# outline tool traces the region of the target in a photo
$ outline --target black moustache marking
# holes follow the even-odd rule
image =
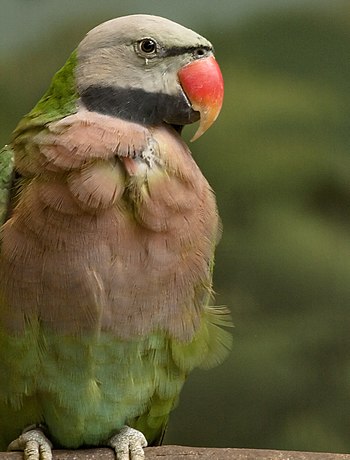
[[[142,89],[128,88],[123,88],[93,85],[83,90],[80,95],[83,103],[88,110],[134,122],[146,124],[157,125],[164,122],[174,125],[185,125],[199,120],[200,116],[199,112],[193,110],[184,94],[172,95],[161,93],[148,92]]]

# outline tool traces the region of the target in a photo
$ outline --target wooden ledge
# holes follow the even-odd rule
[[[200,460],[204,459],[221,460],[350,460],[350,454],[321,453],[290,451],[285,451],[258,449],[222,448],[209,448],[178,446],[167,446],[145,448],[146,460]],[[53,453],[54,460],[116,460],[112,450],[105,448],[98,449],[78,450],[54,450]],[[23,460],[22,452],[0,452],[0,460]]]

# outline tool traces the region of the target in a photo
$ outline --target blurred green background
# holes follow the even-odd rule
[[[179,407],[173,414],[165,442],[193,445],[350,452],[350,96],[350,3],[346,0],[220,0],[164,1],[50,0],[0,0],[0,143],[4,144],[21,116],[29,111],[46,89],[52,76],[88,30],[100,22],[120,15],[143,12],[165,16],[196,30],[214,43],[226,84],[225,105],[217,122],[201,139],[191,146],[197,161],[216,192],[225,233],[218,248],[215,275],[216,303],[231,306],[235,325],[233,352],[223,365],[208,372],[194,371],[185,387]],[[185,135],[188,139],[195,129],[187,127]]]

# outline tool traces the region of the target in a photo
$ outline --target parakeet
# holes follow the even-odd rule
[[[196,33],[167,19],[149,15],[132,15],[107,21],[89,32],[54,77],[48,90],[34,108],[20,122],[0,155],[0,211],[1,225],[0,280],[0,449],[23,450],[27,459],[51,459],[51,447],[112,446],[118,459],[142,459],[143,446],[160,444],[172,409],[188,374],[195,366],[210,367],[222,361],[230,347],[231,336],[225,328],[230,321],[227,309],[211,306],[214,250],[220,234],[220,226],[214,194],[181,137],[182,126],[199,120],[198,137],[214,122],[220,110],[223,97],[223,80],[210,42]]]

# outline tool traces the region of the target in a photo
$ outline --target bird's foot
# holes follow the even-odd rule
[[[144,435],[139,431],[134,429],[127,426],[124,426],[117,434],[111,437],[108,441],[108,445],[114,449],[116,456],[116,460],[143,460],[145,456],[143,448],[147,446],[147,441]]]
[[[24,460],[52,460],[52,445],[50,441],[46,438],[42,429],[29,427],[16,439],[10,443],[8,447],[8,451],[24,451]]]

